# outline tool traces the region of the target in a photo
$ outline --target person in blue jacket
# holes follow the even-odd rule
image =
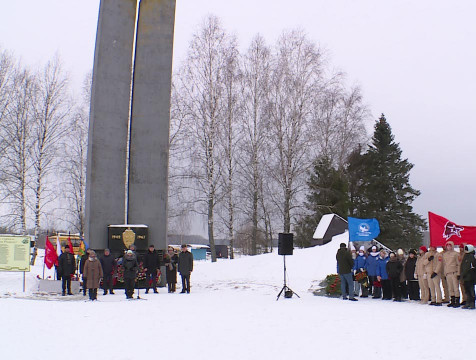
[[[365,271],[366,271],[366,265],[367,259],[365,255],[365,250],[363,245],[359,249],[358,255],[354,261],[354,268],[353,268],[355,275],[356,275]],[[368,297],[368,287],[361,285],[361,283],[357,281],[354,281],[355,289],[354,287],[354,292],[358,297],[360,290],[361,287],[362,289],[362,293],[361,297]]]
[[[369,293],[373,295],[373,298],[381,298],[381,288],[378,286],[374,286],[375,283],[377,283],[377,262],[379,255],[379,253],[375,245],[371,247],[371,248],[368,256],[366,260],[366,268],[369,279]]]
[[[388,275],[386,268],[387,262],[389,261],[389,257],[384,249],[381,249],[379,257],[377,263],[377,277],[378,281],[382,283],[383,300],[392,300],[392,291],[391,282]]]

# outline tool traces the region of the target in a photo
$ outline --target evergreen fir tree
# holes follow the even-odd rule
[[[348,208],[349,204],[347,191],[347,182],[342,171],[337,170],[333,167],[330,159],[326,157],[320,157],[314,163],[313,172],[310,176],[308,183],[310,192],[307,196],[307,201],[305,205],[310,214],[299,219],[295,228],[296,235],[295,244],[301,247],[305,247],[310,245],[310,241],[318,223],[324,214],[335,213],[346,219],[348,212]]]
[[[361,159],[354,159],[354,164],[360,162],[363,177],[356,190],[361,194],[355,199],[352,207],[358,217],[367,218],[378,218],[381,228],[380,241],[391,248],[402,247],[406,248],[419,246],[422,240],[422,233],[426,228],[426,224],[421,216],[413,212],[412,203],[421,193],[412,187],[409,182],[410,170],[414,167],[408,160],[401,158],[402,152],[399,146],[395,141],[390,127],[383,114],[375,124],[371,146]]]

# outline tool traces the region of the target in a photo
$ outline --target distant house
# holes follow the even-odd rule
[[[333,236],[341,234],[348,230],[348,224],[346,220],[336,214],[325,214],[321,219],[314,233],[313,238],[311,241],[311,246],[322,245],[326,244],[331,241]]]
[[[196,260],[206,260],[207,256],[207,253],[210,249],[208,245],[194,244],[189,244],[190,250],[193,255],[194,262]]]
[[[215,250],[217,258],[227,258],[229,257],[229,253],[228,246],[226,245],[215,245]]]

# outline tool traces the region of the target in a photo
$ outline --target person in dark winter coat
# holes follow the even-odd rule
[[[124,280],[126,295],[126,299],[132,299],[134,292],[135,282],[137,275],[139,267],[136,256],[132,250],[128,250],[123,258],[122,264],[124,271]]]
[[[402,264],[394,252],[390,252],[389,260],[386,264],[386,269],[389,279],[391,283],[394,301],[400,302],[402,301],[401,284],[400,277],[403,270],[403,266]]]
[[[84,266],[84,272],[87,282],[86,286],[89,291],[89,297],[91,301],[97,300],[97,290],[100,284],[101,279],[103,276],[103,270],[100,261],[96,258],[96,254],[92,249],[89,253],[89,257]]]
[[[419,290],[420,292],[419,286],[418,279],[415,278],[416,268],[417,257],[416,256],[417,254],[415,249],[410,249],[409,256],[406,261],[404,267],[404,271],[407,283],[407,287],[410,300],[420,301]]]
[[[392,286],[387,272],[386,265],[389,260],[386,251],[382,249],[379,256],[377,263],[377,280],[381,283],[383,295],[383,300],[392,300]]]
[[[381,298],[381,287],[373,285],[378,282],[377,277],[377,262],[379,255],[378,250],[376,246],[372,246],[368,255],[366,263],[366,268],[369,279],[369,293],[373,295],[373,298]]]
[[[171,247],[168,248],[168,253],[164,255],[164,260],[166,271],[166,277],[168,288],[168,293],[174,293],[176,290],[177,277],[177,273],[178,255],[173,251],[175,250]]]
[[[188,251],[186,243],[181,246],[181,252],[179,256],[178,263],[178,271],[180,272],[182,280],[182,289],[181,293],[186,293],[184,292],[190,293],[190,276],[193,269],[193,257],[192,253]]]
[[[83,284],[82,288],[83,294],[83,296],[87,296],[86,295],[87,286],[86,288],[87,279],[84,274],[84,266],[89,256],[89,249],[87,249],[84,255],[81,256],[79,267],[80,267],[80,273],[82,276]]]
[[[62,295],[65,296],[67,290],[68,295],[73,295],[71,291],[71,276],[75,274],[76,268],[76,262],[73,254],[70,253],[69,245],[65,245],[65,250],[60,256],[58,260],[59,273],[61,274],[62,278]]]
[[[464,289],[466,293],[466,304],[462,307],[465,309],[475,309],[475,290],[474,286],[476,278],[476,264],[475,251],[473,245],[465,245],[464,250],[465,253],[461,263],[460,270],[460,275],[464,282]]]
[[[342,296],[343,300],[347,300],[347,293],[348,291],[349,300],[353,301],[357,301],[354,296],[353,286],[352,271],[354,263],[351,253],[348,250],[345,243],[341,243],[336,255],[337,264],[341,282],[341,288]]]
[[[113,278],[116,273],[117,269],[117,262],[114,256],[112,256],[109,249],[104,249],[104,255],[100,258],[100,262],[103,270],[103,288],[104,292],[103,295],[107,295],[109,289],[110,294],[114,294],[113,287]]]
[[[159,256],[158,255],[154,248],[154,245],[150,244],[148,251],[145,255],[143,261],[143,266],[146,273],[146,295],[149,291],[151,281],[152,282],[152,286],[154,293],[158,293],[157,286],[157,275],[160,264]]]

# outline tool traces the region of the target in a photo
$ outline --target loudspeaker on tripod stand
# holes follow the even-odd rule
[[[290,298],[295,294],[299,299],[299,295],[294,292],[287,286],[286,277],[286,255],[293,255],[293,233],[278,233],[278,254],[283,256],[284,284],[282,288],[277,297],[277,301],[282,293],[285,298]]]
[[[279,233],[278,236],[278,254],[281,255],[293,255],[293,233]]]

